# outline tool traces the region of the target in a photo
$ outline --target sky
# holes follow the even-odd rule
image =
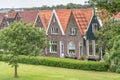
[[[85,1],[89,1],[87,0],[0,0],[0,8],[20,8],[27,7],[25,8],[36,7],[41,7],[43,5],[52,6],[53,5],[57,5],[64,4],[64,5],[68,3],[73,3],[82,4],[83,5]]]

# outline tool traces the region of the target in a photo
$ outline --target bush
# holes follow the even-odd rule
[[[115,65],[111,65],[110,68],[111,73],[112,72],[116,72],[117,66]]]
[[[88,70],[103,71],[107,71],[108,69],[108,65],[106,63],[102,62],[88,61],[82,61],[70,59],[67,59],[63,58],[65,59],[61,58],[63,59],[59,58],[45,57],[37,57],[23,56],[19,56],[18,61],[20,63],[30,64],[37,65],[43,65],[56,67],[60,67],[72,69],[77,69]],[[0,60],[3,61],[8,61],[10,58],[10,56],[8,55],[0,55]]]

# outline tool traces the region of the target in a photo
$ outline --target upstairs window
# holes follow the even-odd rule
[[[77,28],[73,27],[74,28],[70,28],[70,35],[76,35],[77,33]]]
[[[57,22],[56,21],[55,17],[54,19],[53,17],[53,23]]]
[[[51,34],[58,34],[58,28],[54,27],[52,27],[51,30]]]
[[[92,26],[92,31],[95,32],[98,30],[98,24],[97,23],[93,23]]]

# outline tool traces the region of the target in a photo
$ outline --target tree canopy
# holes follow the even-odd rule
[[[15,66],[15,77],[17,77],[17,68],[18,64],[17,59],[18,59],[18,55],[37,55],[41,53],[45,48],[48,44],[47,45],[48,38],[45,33],[45,31],[39,28],[35,28],[33,25],[24,23],[22,22],[15,22],[11,24],[9,24],[11,25],[5,28],[0,31],[0,49],[4,51],[2,52],[8,54],[12,57],[11,58],[9,62],[14,68]]]
[[[89,0],[92,6],[94,2],[98,8],[107,10],[109,12],[113,14],[117,14],[115,13],[120,12],[120,0]]]

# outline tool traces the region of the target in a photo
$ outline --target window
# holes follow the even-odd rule
[[[53,20],[54,24],[56,21],[56,19],[54,17]]]
[[[57,51],[57,42],[55,41],[50,41],[50,52],[52,53],[56,53]]]
[[[61,41],[61,53],[64,53],[64,43],[65,42]]]
[[[92,26],[92,31],[95,32],[98,30],[98,26],[97,23],[93,23]]]
[[[84,55],[83,54],[83,43],[80,43],[80,56]]]
[[[71,56],[71,57],[75,55],[75,46],[74,42],[69,42],[68,46],[68,50],[69,54],[68,52],[69,56]]]
[[[73,27],[74,28],[70,28],[70,34],[72,35],[76,35],[77,33],[77,28]]]
[[[89,55],[92,55],[93,53],[92,44],[92,40],[89,40]]]
[[[51,30],[51,34],[58,34],[58,28],[54,27],[52,27]]]

